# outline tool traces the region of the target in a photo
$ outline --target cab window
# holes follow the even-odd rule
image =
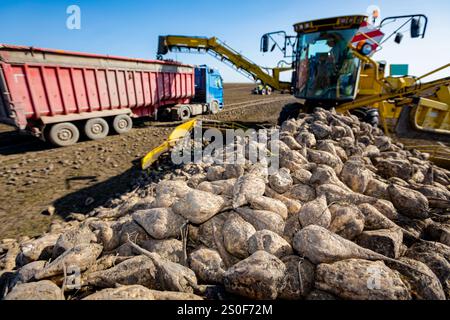
[[[324,32],[317,32],[309,34],[301,34],[298,40],[298,51],[297,64],[298,68],[297,91],[298,95],[310,99],[323,99],[336,100],[353,98],[356,90],[357,80],[360,61],[352,55],[348,45],[356,32],[353,28],[349,30],[336,30]]]

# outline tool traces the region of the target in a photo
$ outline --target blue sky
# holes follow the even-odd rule
[[[278,53],[263,54],[259,52],[260,36],[265,32],[283,30],[293,34],[292,25],[297,22],[319,18],[342,15],[364,13],[370,5],[377,5],[381,10],[382,17],[417,13],[427,14],[430,20],[426,39],[410,39],[407,33],[400,46],[390,41],[375,57],[379,60],[386,60],[390,63],[406,63],[410,65],[410,74],[420,75],[434,68],[450,62],[450,44],[448,40],[450,29],[450,0],[334,0],[239,0],[218,1],[214,0],[167,1],[109,0],[78,0],[40,1],[0,0],[0,43],[27,45],[68,50],[154,59],[156,55],[158,34],[180,34],[204,36],[216,36],[257,63],[267,66],[274,66],[282,58]],[[193,64],[207,64],[219,68],[226,82],[243,82],[247,79],[208,55],[171,54],[166,57]],[[81,8],[81,30],[66,29],[66,7],[74,4]],[[439,75],[446,76],[450,74],[449,69]]]

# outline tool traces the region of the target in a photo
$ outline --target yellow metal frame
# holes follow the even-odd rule
[[[360,81],[359,87],[364,86],[358,89],[358,97],[353,101],[342,104],[336,109],[340,112],[343,112],[366,106],[373,106],[379,103],[393,99],[398,99],[408,97],[441,87],[446,87],[450,85],[450,77],[440,79],[425,83],[420,83],[421,79],[440,71],[450,66],[449,63],[432,71],[418,78],[408,77],[402,77],[396,78],[390,77],[386,77],[379,72],[379,64],[371,58],[358,52],[354,46],[350,45],[353,54],[364,63],[371,65],[372,67],[368,73],[361,72],[360,78],[364,79],[363,82]],[[447,99],[445,90],[443,88],[441,92],[443,99]],[[450,100],[450,93],[447,98]]]
[[[404,88],[400,90],[394,90],[390,92],[360,97],[351,102],[345,103],[336,108],[338,112],[343,112],[362,107],[367,106],[372,106],[377,103],[394,99],[401,99],[410,97],[423,92],[444,86],[450,85],[450,78],[445,78],[418,85],[415,85]]]
[[[362,107],[373,107],[379,110],[381,124],[386,134],[389,134],[389,127],[395,127],[396,122],[400,115],[402,105],[413,103],[413,98],[424,94],[434,90],[436,93],[435,97],[421,98],[421,103],[414,109],[415,115],[412,119],[412,124],[417,130],[426,131],[432,131],[440,133],[450,134],[450,113],[447,108],[450,108],[450,77],[445,78],[421,84],[420,80],[444,69],[450,66],[449,63],[417,78],[409,76],[401,77],[385,77],[379,70],[379,64],[369,57],[361,54],[351,45],[349,46],[353,53],[364,64],[368,64],[372,67],[367,69],[362,68],[357,97],[354,101],[342,104],[336,108],[338,112],[346,112],[350,110]],[[433,120],[433,114],[438,114],[438,120]]]
[[[349,29],[353,27],[361,25],[362,22],[367,20],[368,17],[365,15],[351,15],[347,16],[341,16],[329,18],[315,20],[311,20],[298,23],[294,24],[294,30],[298,33],[311,33],[327,27],[332,27],[334,30]],[[344,18],[344,22],[342,22]]]
[[[450,133],[450,105],[445,103],[425,98],[420,98],[419,103],[414,108],[411,116],[412,124],[417,130],[421,130],[430,132],[441,133]]]

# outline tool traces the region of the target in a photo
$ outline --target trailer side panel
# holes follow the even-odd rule
[[[50,119],[70,115],[70,119],[77,119],[77,114],[82,115],[79,119],[87,119],[86,113],[100,114],[119,114],[121,109],[130,109],[134,117],[151,116],[161,106],[188,103],[195,94],[194,81],[194,70],[192,66],[171,62],[134,59],[32,48],[28,47],[0,46],[1,73],[0,84],[2,91],[0,102],[0,121],[15,125],[21,129],[29,128],[44,120],[52,122],[58,122]]]

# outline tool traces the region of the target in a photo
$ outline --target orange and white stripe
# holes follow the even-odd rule
[[[361,41],[364,41],[371,44],[373,52],[379,47],[379,44],[382,40],[385,35],[380,29],[370,24],[366,21],[363,21],[357,33],[351,41],[354,46],[357,47]]]

